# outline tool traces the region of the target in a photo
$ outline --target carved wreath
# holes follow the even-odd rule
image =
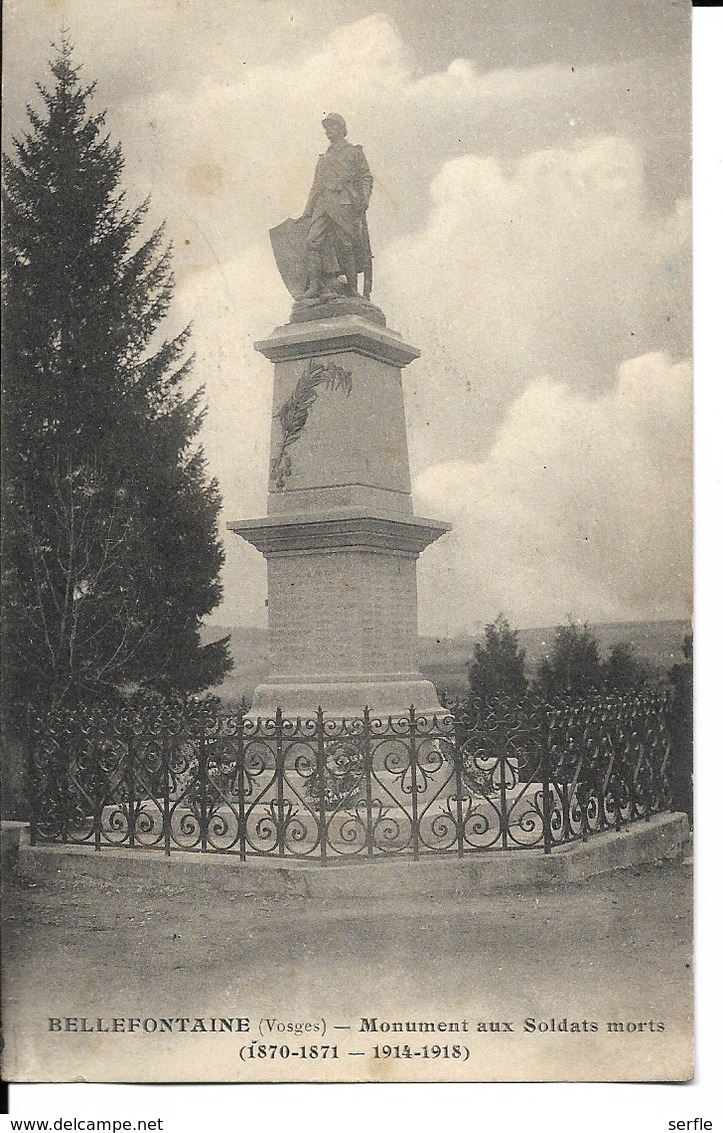
[[[323,362],[317,359],[312,359],[305,368],[289,398],[274,416],[279,419],[282,437],[280,447],[271,464],[271,477],[277,490],[283,490],[287,480],[291,473],[291,461],[288,450],[293,443],[297,441],[307,422],[310,411],[322,386],[329,390],[342,390],[348,397],[352,389],[352,379],[351,372],[334,363]]]

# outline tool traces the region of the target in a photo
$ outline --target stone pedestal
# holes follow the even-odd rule
[[[267,681],[255,690],[250,716],[273,714],[279,705],[285,717],[310,716],[321,706],[327,716],[357,715],[368,705],[374,715],[402,715],[413,705],[420,712],[440,711],[436,689],[417,672],[416,558],[423,549],[450,528],[446,524],[413,516],[400,370],[419,355],[394,332],[354,314],[285,325],[255,347],[275,364],[268,508],[267,518],[229,523],[229,527],[260,550],[267,560],[269,621],[272,669]]]

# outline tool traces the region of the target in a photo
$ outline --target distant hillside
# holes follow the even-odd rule
[[[690,632],[690,626],[683,621],[604,623],[591,626],[600,644],[602,658],[606,657],[611,646],[618,642],[629,642],[634,646],[637,658],[648,663],[658,676],[663,677],[672,664],[683,660],[682,645],[685,634]],[[237,703],[244,697],[250,701],[254,688],[266,678],[270,666],[267,630],[256,627],[229,627],[207,626],[203,632],[204,643],[227,635],[231,636],[230,651],[234,661],[234,669],[222,684],[211,690],[226,704]],[[451,638],[419,637],[419,666],[423,675],[434,682],[437,687],[453,694],[463,694],[467,688],[467,664],[472,655],[476,637],[459,637]],[[555,635],[555,626],[520,630],[520,642],[526,650],[526,669],[529,677],[533,676],[540,661],[549,654]]]
[[[683,621],[662,621],[658,622],[631,622],[590,624],[600,644],[601,657],[605,660],[612,645],[619,642],[632,643],[637,658],[647,663],[658,677],[664,677],[671,665],[683,660],[682,644],[686,633],[690,633],[690,625]],[[420,637],[420,670],[439,687],[453,693],[464,693],[467,688],[467,664],[472,655],[475,641],[484,639],[482,634],[479,638],[459,637],[448,639]],[[520,644],[526,649],[526,673],[529,679],[533,677],[541,660],[549,655],[555,638],[555,626],[520,630]]]

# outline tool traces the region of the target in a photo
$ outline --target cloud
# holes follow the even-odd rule
[[[646,352],[663,349],[680,358],[689,354],[688,213],[685,203],[666,213],[652,207],[647,197],[642,154],[628,140],[608,136],[574,148],[536,151],[507,168],[496,159],[472,153],[444,164],[432,183],[432,208],[423,228],[386,248],[385,310],[422,350],[422,359],[409,371],[407,403],[412,456],[416,468],[454,456],[476,459],[490,447],[494,432],[511,401],[543,373],[576,389],[604,389],[623,360]]]
[[[518,625],[555,624],[571,616],[594,620],[680,618],[689,615],[691,598],[692,489],[691,478],[691,369],[689,363],[673,364],[667,356],[655,352],[628,361],[619,368],[613,388],[591,396],[545,378],[532,383],[513,403],[484,462],[446,461],[426,469],[413,484],[419,512],[453,521],[454,531],[420,558],[420,605],[427,630],[491,620],[502,610]]]
[[[466,58],[455,58],[445,70],[424,76],[415,82],[409,94],[410,99],[435,103],[446,110],[458,105],[474,110],[476,106],[483,106],[489,111],[494,103],[518,103],[533,99],[544,99],[554,91],[560,97],[570,97],[573,93],[577,96],[592,74],[591,68],[584,68],[576,73],[569,67],[558,63],[526,68],[502,68],[486,72],[480,70],[474,61]]]

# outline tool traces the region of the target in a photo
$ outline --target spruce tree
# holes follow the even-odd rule
[[[468,667],[468,677],[471,697],[485,703],[497,697],[502,697],[519,700],[526,694],[527,682],[524,672],[526,651],[519,646],[519,633],[511,628],[507,620],[500,614],[495,622],[486,625],[484,644],[477,643],[474,648],[474,655]]]
[[[612,693],[618,692],[622,693],[643,690],[650,679],[649,667],[635,655],[635,647],[631,642],[620,642],[611,645],[609,655],[602,667],[605,690]]]
[[[560,696],[584,697],[602,692],[604,684],[604,671],[600,658],[598,641],[587,623],[580,627],[571,620],[567,624],[557,627],[551,655],[540,662],[537,674],[537,688],[542,695],[549,698]]]
[[[122,696],[140,688],[185,695],[219,681],[230,666],[226,640],[203,647],[199,635],[201,621],[220,601],[219,572],[224,558],[216,527],[220,501],[216,482],[208,479],[203,451],[196,438],[204,415],[203,388],[189,394],[189,328],[164,338],[161,328],[172,300],[173,280],[162,228],[143,236],[149,201],[129,209],[121,188],[123,153],[108,138],[103,115],[89,111],[94,85],[83,85],[66,39],[51,64],[54,86],[37,85],[43,102],[40,112],[28,107],[30,129],[14,142],[14,157],[4,160],[5,234],[4,307],[4,575],[6,631],[6,695],[17,712],[29,707],[34,711]]]

